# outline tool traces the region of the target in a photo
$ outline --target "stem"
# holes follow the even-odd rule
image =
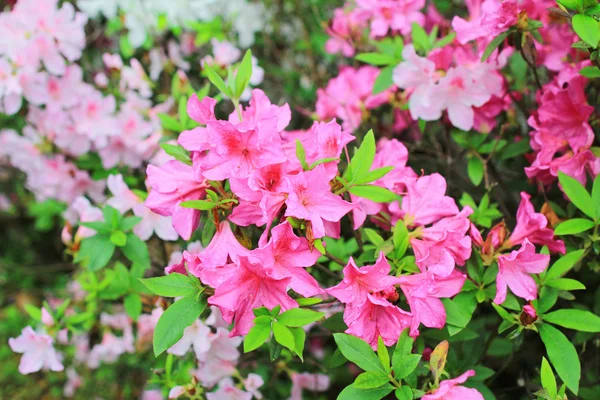
[[[241,111],[240,105],[239,103],[239,99],[232,99],[232,101],[236,110],[239,121],[240,122],[244,121],[243,120],[243,117]]]

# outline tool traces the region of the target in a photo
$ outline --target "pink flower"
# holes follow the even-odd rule
[[[65,368],[61,362],[62,356],[53,348],[53,339],[49,335],[35,332],[32,328],[28,326],[22,330],[21,335],[16,338],[9,338],[8,342],[11,350],[17,353],[23,353],[18,369],[20,373],[24,375],[42,370],[61,371]]]
[[[317,90],[317,95],[316,112],[321,120],[329,120],[333,118],[339,118],[344,121],[342,125],[345,130],[353,131],[361,124],[364,110],[370,110],[388,102],[393,89],[389,89],[376,95],[372,94],[373,90],[373,86],[380,72],[376,67],[370,66],[366,66],[356,69],[349,67],[342,68],[338,76],[329,81],[326,88]]]
[[[337,298],[340,302],[357,307],[362,306],[367,300],[367,295],[370,293],[383,291],[388,289],[399,283],[399,279],[388,275],[391,268],[383,252],[381,252],[376,263],[370,266],[357,267],[351,256],[343,271],[344,275],[344,279],[337,285],[331,288],[326,289],[327,293]]]
[[[318,283],[305,269],[314,265],[321,254],[315,249],[310,250],[307,239],[296,237],[290,224],[287,221],[271,229],[271,238],[265,246],[255,250],[251,253],[260,259],[270,276],[276,279],[291,278],[290,284],[290,288],[306,297],[310,297],[323,292]]]
[[[105,203],[116,209],[122,214],[134,208],[140,201],[137,195],[132,192],[124,181],[121,173],[116,175],[109,175],[107,179],[107,187],[113,196]]]
[[[532,318],[537,319],[537,313],[535,309],[532,305],[528,304],[523,307],[523,312]]]
[[[99,208],[92,206],[90,202],[87,198],[80,196],[75,199],[64,214],[66,220],[73,225],[79,222],[88,222],[103,221],[104,219],[102,212]],[[96,235],[96,230],[84,226],[80,226],[75,235],[77,240]]]
[[[242,337],[229,337],[229,332],[226,328],[218,327],[215,333],[209,334],[210,346],[210,350],[200,354],[198,360],[199,364],[199,368],[192,373],[203,385],[211,387],[220,381],[235,374],[236,370],[236,365],[240,356],[238,348],[242,341]]]
[[[63,395],[68,398],[73,397],[77,389],[82,386],[83,382],[82,379],[73,368],[70,367],[66,369],[67,381],[63,389]]]
[[[440,175],[436,173],[421,177],[407,185],[407,194],[402,200],[401,211],[404,215],[404,222],[409,226],[417,226],[430,224],[442,218],[452,216],[459,212],[455,202],[451,197],[445,196],[446,188],[446,180]]]
[[[439,388],[435,389],[432,393],[424,395],[421,400],[482,400],[485,398],[475,389],[469,388],[458,385],[465,382],[470,377],[475,376],[475,371],[470,370],[456,378],[442,381],[440,384]]]
[[[330,385],[330,380],[328,375],[323,374],[299,373],[293,372],[291,376],[292,382],[291,395],[288,400],[302,400],[303,398],[302,391],[307,390],[313,392],[324,392],[328,390]]]
[[[417,178],[416,174],[411,168],[407,166],[408,156],[408,151],[404,144],[396,139],[381,138],[377,144],[377,151],[374,158],[372,169],[376,169],[391,166],[395,168],[378,180],[373,183],[384,187],[398,194],[403,194],[406,190],[407,184],[413,181]]]
[[[178,356],[185,356],[192,346],[198,360],[202,355],[210,350],[211,344],[209,338],[211,331],[209,327],[205,325],[199,320],[198,320],[186,328],[183,333],[183,337],[175,344],[168,349],[167,352]]]
[[[483,38],[491,40],[494,37],[507,30],[517,22],[518,13],[517,2],[514,0],[486,0],[482,2],[478,1],[473,3],[479,5],[481,2],[481,7],[474,8],[472,3],[468,3],[471,17],[471,21],[467,21],[460,17],[455,16],[452,21],[452,26],[456,32],[458,42],[466,45],[469,41]]]
[[[270,164],[274,164],[287,161],[278,141],[277,120],[273,118],[259,120],[254,124],[251,120],[235,126],[226,121],[207,121],[207,128],[210,133],[210,137],[214,146],[202,160],[200,166],[204,178],[212,180],[222,180],[232,177],[243,178],[249,176],[252,171]]]
[[[313,170],[299,173],[297,175],[288,177],[290,191],[289,196],[286,202],[287,208],[285,215],[307,220],[311,222],[314,238],[320,238],[325,236],[325,231],[324,220],[332,222],[337,222],[345,215],[352,210],[353,205],[343,200],[338,196],[332,193],[329,182],[333,176],[328,176],[323,165],[320,165]]]
[[[400,88],[405,89],[411,92],[409,99],[409,109],[413,120],[422,119],[426,121],[433,121],[441,118],[444,106],[443,102],[436,98],[436,84],[439,77],[436,71],[436,66],[434,62],[426,58],[417,55],[413,45],[410,44],[405,46],[402,52],[403,60],[394,70],[393,75],[393,82]]]
[[[484,86],[471,69],[460,65],[455,68],[449,69],[444,77],[440,78],[438,91],[436,93],[436,98],[445,105],[448,111],[448,115],[451,122],[455,127],[468,132],[473,127],[475,115],[472,107],[480,107],[487,103],[491,98],[492,94],[488,88]]]
[[[242,246],[236,238],[233,233],[229,222],[224,221],[219,224],[216,232],[208,246],[201,252],[197,255],[202,264],[201,267],[207,269],[212,269],[226,265],[229,262],[237,263],[240,256],[245,256],[249,254],[249,250]],[[194,273],[194,266],[190,265],[190,272]],[[211,286],[215,287],[218,285],[212,285],[210,281]]]
[[[527,300],[534,300],[537,296],[537,286],[535,280],[528,274],[541,273],[546,269],[550,260],[550,255],[535,254],[535,246],[525,239],[520,249],[512,251],[509,255],[502,255],[498,257],[498,266],[499,270],[496,281],[497,287],[497,292],[494,301],[497,304],[502,304],[506,298],[507,285],[514,294]]]
[[[206,395],[206,400],[251,400],[253,396],[252,394],[237,388],[232,381],[229,379],[221,382],[217,391],[208,393]]]
[[[241,55],[241,51],[237,48],[231,43],[227,41],[219,41],[215,39],[211,39],[211,43],[214,57],[214,62],[220,66],[226,67],[233,64],[239,59]],[[213,64],[210,61],[209,64]]]
[[[412,315],[389,302],[379,294],[366,294],[366,300],[362,305],[358,306],[353,303],[346,306],[344,313],[344,321],[348,326],[346,333],[351,334],[362,339],[371,345],[375,349],[377,348],[378,338],[381,336],[387,347],[396,343],[402,331],[406,328],[412,326]]]
[[[458,214],[452,217],[448,217],[440,220],[432,226],[423,229],[421,235],[416,238],[411,239],[410,243],[415,253],[417,266],[423,271],[428,271],[439,276],[445,277],[451,274],[456,264],[463,265],[471,255],[471,239],[467,234],[471,224],[468,217],[473,212],[471,208],[467,206]]]
[[[508,240],[511,244],[516,245],[523,243],[525,239],[529,240],[532,244],[547,245],[551,252],[556,252],[565,253],[566,249],[563,241],[554,239],[554,233],[552,229],[547,227],[548,222],[545,216],[540,213],[536,213],[530,200],[531,196],[525,192],[521,192],[521,201],[517,213],[517,223],[511,235]]]
[[[187,113],[192,119],[200,124],[205,125],[210,121],[215,120],[214,109],[217,103],[216,100],[209,97],[205,97],[200,101],[195,93],[188,100],[186,108]]]
[[[417,23],[424,26],[425,19],[424,15],[419,11],[425,7],[425,0],[357,0],[358,7],[371,13],[371,22],[370,26],[371,30],[370,37],[375,38],[385,36],[389,30],[398,31],[404,35],[409,34],[412,29],[412,23]]]
[[[440,329],[444,327],[446,323],[446,312],[443,303],[438,299],[443,298],[449,298],[459,293],[466,279],[465,275],[457,271],[453,271],[448,277],[441,278],[427,272],[413,275],[399,277],[400,282],[400,286],[406,297],[413,317],[411,328],[411,335],[417,333],[420,323],[429,328],[435,328]]]
[[[352,57],[355,53],[353,42],[354,39],[360,39],[362,32],[366,26],[369,13],[356,9],[350,11],[340,8],[334,10],[334,15],[326,31],[330,37],[325,44],[325,51],[330,54],[342,53],[346,57]]]
[[[234,322],[234,327],[229,336],[244,335],[251,329],[254,316],[252,309],[264,306],[270,309],[280,304],[283,311],[297,307],[297,303],[287,294],[287,287],[291,278],[276,279],[269,276],[258,259],[239,256],[237,272],[224,282],[215,290],[215,294],[208,299],[209,304],[218,306],[224,318],[228,323]]]
[[[200,211],[198,210],[180,207],[179,204],[184,201],[203,199],[205,196],[205,190],[207,186],[205,182],[198,182],[194,177],[193,168],[177,161],[170,161],[160,167],[156,167],[150,164],[147,169],[148,181],[151,187],[149,195],[145,202],[146,206],[156,213],[163,216],[172,216],[173,226],[179,235],[185,240],[189,240],[193,232],[198,225],[200,216]]]
[[[257,390],[262,386],[263,386],[264,382],[263,378],[259,374],[250,373],[247,377],[244,382],[244,389],[248,392],[252,394],[256,399],[262,399],[263,397],[261,393]]]

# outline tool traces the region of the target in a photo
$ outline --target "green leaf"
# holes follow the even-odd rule
[[[555,377],[553,372],[546,358],[543,356],[542,361],[540,375],[541,373],[541,379],[542,387],[546,389],[549,394],[551,399],[556,399],[557,393],[557,386]]]
[[[479,186],[483,179],[484,173],[484,165],[481,159],[474,156],[469,159],[467,167],[467,172],[469,177],[471,181],[475,186]]]
[[[489,43],[484,52],[481,59],[482,62],[485,62],[491,55],[504,41],[510,34],[512,32],[508,31],[507,31],[502,33],[497,36]]]
[[[349,183],[353,183],[357,180],[367,175],[370,170],[374,160],[376,149],[376,145],[374,135],[372,130],[369,130],[365,136],[359,148],[356,149],[347,170],[348,178]]]
[[[394,367],[394,375],[396,379],[403,379],[409,376],[417,367],[421,359],[421,355],[417,354],[411,354],[403,357],[398,362],[394,364],[393,369]]]
[[[128,316],[132,318],[132,320],[137,321],[138,318],[142,311],[142,301],[140,295],[136,293],[131,293],[124,298],[124,308]]]
[[[383,66],[391,64],[397,64],[400,60],[388,54],[378,53],[361,53],[356,55],[355,59],[362,62],[373,65],[378,66]]]
[[[119,247],[122,247],[126,245],[127,239],[127,235],[122,231],[115,231],[111,233],[110,237],[110,241],[115,245]]]
[[[324,299],[313,297],[309,298],[300,298],[296,299],[296,301],[300,307],[310,306],[313,305],[321,303]]]
[[[379,359],[372,350],[371,346],[359,338],[343,333],[334,333],[334,338],[338,347],[344,356],[350,361],[354,363],[362,369],[366,371],[387,374]]]
[[[567,291],[572,290],[583,290],[587,288],[580,282],[576,280],[567,278],[560,278],[558,279],[546,282],[546,285],[552,287]]]
[[[140,239],[137,235],[131,233],[127,235],[127,242],[125,246],[121,247],[122,251],[127,258],[135,264],[139,264],[143,266],[149,266],[150,262],[150,258],[147,246],[145,242]]]
[[[310,164],[310,166],[308,166],[308,170],[312,170],[313,169],[319,165],[324,164],[330,162],[337,161],[340,159],[338,158],[332,157],[330,158],[325,158],[317,160]]]
[[[41,309],[32,305],[33,304],[25,304],[24,306],[25,310],[30,317],[38,322],[41,321]]]
[[[207,306],[206,298],[203,296],[198,299],[196,295],[191,295],[182,298],[173,303],[161,316],[156,326],[153,341],[153,348],[155,356],[157,357],[180,340],[183,335],[183,331],[197,320]]]
[[[156,295],[166,297],[183,297],[198,293],[198,288],[193,285],[190,277],[177,273],[173,273],[165,276],[143,279],[139,279],[144,285]]]
[[[395,168],[392,166],[385,167],[379,168],[372,170],[365,174],[360,178],[354,180],[354,183],[358,185],[375,181],[381,178]]]
[[[556,227],[554,231],[555,235],[572,235],[584,232],[591,229],[595,226],[594,222],[590,220],[581,218],[576,218],[565,221],[561,223]]]
[[[414,340],[409,336],[409,328],[403,330],[396,345],[392,358],[392,367],[394,372],[394,376],[399,379],[401,375],[408,376],[412,371],[412,370],[406,373],[414,361],[409,360],[412,355],[412,349]]]
[[[398,259],[402,258],[406,251],[408,246],[408,231],[405,224],[402,220],[398,220],[395,226],[394,225],[393,235],[392,239],[395,251],[394,254],[395,258]]]
[[[411,389],[407,386],[403,386],[400,388],[396,389],[395,394],[396,398],[400,400],[412,400],[413,398],[413,393]]]
[[[501,318],[506,321],[509,322],[513,323],[514,322],[514,318],[502,307],[501,306],[494,303],[491,303],[494,308]]]
[[[417,51],[420,51],[425,53],[429,52],[430,48],[430,41],[428,36],[426,32],[423,27],[413,21],[412,26],[412,41],[414,46]]]
[[[302,167],[305,171],[309,169],[306,161],[306,155],[305,150],[302,143],[298,138],[296,141],[296,156],[300,163]]]
[[[572,19],[572,25],[574,30],[580,38],[592,47],[597,48],[600,41],[600,27],[598,22],[592,17],[586,15],[580,14],[575,14]]]
[[[270,311],[265,307],[259,307],[261,308],[257,308],[253,309],[253,313],[256,317],[263,316],[267,316],[271,317]]]
[[[389,65],[381,70],[374,83],[372,93],[374,95],[381,93],[390,88],[393,84],[393,72],[396,66],[397,65]]]
[[[348,386],[338,395],[337,400],[379,400],[383,398],[393,391],[394,387],[389,384],[384,385],[380,387],[372,389],[364,389],[356,388],[353,384]]]
[[[245,353],[252,351],[258,348],[267,341],[270,335],[271,331],[270,318],[269,323],[265,324],[258,324],[255,319],[255,324],[244,338],[244,343],[243,347]]]
[[[581,371],[581,367],[576,349],[566,336],[557,329],[548,324],[541,324],[538,327],[541,338],[545,346],[550,361],[560,377],[567,386],[574,394],[578,393]]]
[[[161,123],[162,128],[169,131],[176,132],[180,132],[184,130],[185,128],[174,118],[166,114],[162,113],[158,113],[157,115]]]
[[[235,80],[235,90],[236,98],[240,97],[248,85],[252,74],[252,54],[250,49],[248,49],[245,54],[240,64],[236,73]]]
[[[178,205],[184,208],[191,208],[199,210],[210,210],[216,207],[218,205],[217,204],[209,201],[203,200],[190,200],[182,202]]]
[[[374,185],[363,185],[359,186],[354,186],[349,189],[349,192],[356,196],[374,201],[380,203],[388,203],[393,201],[397,199],[398,195],[383,187],[378,186]]]
[[[364,372],[358,376],[353,384],[354,387],[358,389],[372,389],[380,387],[389,382],[389,378],[385,375],[375,372]]]
[[[565,194],[567,195],[569,199],[575,206],[589,217],[595,220],[596,214],[596,208],[590,195],[582,184],[575,179],[559,171],[559,181]]]
[[[598,175],[597,175],[593,183],[592,194],[592,200],[593,202],[596,206],[596,215],[599,220],[600,218],[600,174]]]
[[[130,217],[125,217],[120,223],[119,228],[123,231],[129,231],[142,220],[142,218],[137,216],[128,216]]]
[[[98,271],[107,265],[115,251],[115,246],[107,236],[99,235],[85,238],[81,241],[81,245],[75,261],[80,262],[91,271]]]
[[[90,222],[80,222],[79,225],[87,227],[96,231],[102,234],[106,234],[110,233],[112,229],[109,225],[102,221],[92,221]]]
[[[277,342],[274,336],[272,336],[269,345],[270,360],[273,362],[274,361],[279,357],[283,348],[283,346]]]
[[[300,327],[317,321],[321,319],[325,316],[325,313],[321,312],[314,311],[309,309],[297,308],[286,311],[277,317],[277,321],[288,327]]]
[[[557,0],[556,2],[564,7],[568,9],[574,10],[578,10],[581,8],[582,4],[581,5],[581,0]]]
[[[108,205],[107,205],[103,207],[102,211],[105,222],[114,229],[118,227],[120,222],[121,218],[120,212],[113,207]]]
[[[205,220],[202,231],[201,238],[201,242],[204,247],[208,246],[211,241],[216,230],[216,227],[214,222],[212,218],[209,218]]]
[[[552,266],[548,271],[545,278],[547,280],[551,280],[559,278],[567,273],[581,258],[585,252],[582,248],[581,250],[573,251],[563,256],[555,262]]]
[[[595,333],[600,332],[600,317],[588,311],[573,309],[564,309],[551,312],[542,316],[543,320],[547,322],[571,329],[584,332],[591,332]]]
[[[377,354],[380,361],[387,373],[389,373],[390,369],[390,358],[388,350],[381,336],[378,336],[378,341]]]
[[[589,78],[589,79],[600,78],[600,69],[596,66],[588,66],[583,68],[582,68],[579,73],[583,76]]]
[[[178,112],[179,120],[182,126],[185,127],[187,126],[189,119],[189,117],[187,113],[187,98],[183,96],[179,99],[178,108]]]
[[[306,333],[303,328],[299,327],[295,327],[297,328],[289,328],[292,333],[294,337],[294,344],[295,346],[294,351],[299,357],[303,362],[303,352],[305,344],[306,334]]]
[[[385,241],[381,235],[375,230],[370,228],[364,228],[364,232],[366,236],[368,241],[372,243],[377,247],[381,247],[384,243]]]
[[[225,82],[218,73],[214,71],[211,66],[210,68],[206,63],[204,67],[204,71],[207,77],[212,84],[223,94],[231,99],[233,97],[230,91]]]
[[[162,143],[160,146],[167,154],[173,157],[177,160],[187,165],[192,165],[192,161],[188,151],[183,148],[182,146],[173,144],[166,143]]]
[[[279,322],[275,321],[272,326],[274,336],[277,342],[291,351],[295,351],[295,338],[289,328]]]

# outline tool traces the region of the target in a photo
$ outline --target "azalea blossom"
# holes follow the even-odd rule
[[[55,350],[53,346],[53,338],[46,334],[35,332],[29,325],[22,330],[21,335],[16,338],[9,338],[8,342],[11,350],[17,353],[23,353],[18,369],[21,374],[28,374],[42,370],[61,371],[65,369],[62,363],[62,355]]]
[[[484,398],[480,392],[475,389],[465,387],[459,385],[465,382],[470,377],[475,375],[475,370],[470,370],[457,377],[457,378],[445,380],[441,382],[439,388],[436,389],[422,397],[423,400],[483,400]]]
[[[214,295],[208,298],[209,304],[217,306],[223,315],[223,319],[229,323],[234,322],[234,327],[229,336],[244,335],[250,330],[254,318],[253,309],[264,306],[270,309],[280,304],[282,311],[292,308],[297,307],[297,303],[287,294],[287,286],[292,278],[284,278],[276,279],[269,276],[262,267],[258,259],[239,255],[237,271],[217,288]]]
[[[535,251],[535,247],[529,240],[525,239],[520,249],[512,251],[509,255],[502,255],[498,257],[498,265],[499,271],[496,280],[497,292],[493,302],[497,304],[502,304],[506,298],[507,287],[509,287],[514,294],[527,300],[534,300],[537,296],[537,286],[535,281],[529,274],[538,274],[544,271],[548,266],[550,259],[550,255],[538,254]]]

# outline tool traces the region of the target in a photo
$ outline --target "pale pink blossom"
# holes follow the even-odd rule
[[[18,369],[21,374],[28,374],[42,370],[61,371],[65,368],[62,363],[62,355],[55,350],[53,346],[53,338],[46,334],[36,332],[29,326],[22,330],[21,335],[16,338],[9,338],[8,342],[11,350],[17,353],[23,353]]]
[[[312,392],[326,392],[330,386],[330,379],[328,375],[322,374],[314,374],[306,372],[302,373],[293,372],[291,376],[292,384],[291,395],[288,400],[303,400],[303,391],[306,390]]]

